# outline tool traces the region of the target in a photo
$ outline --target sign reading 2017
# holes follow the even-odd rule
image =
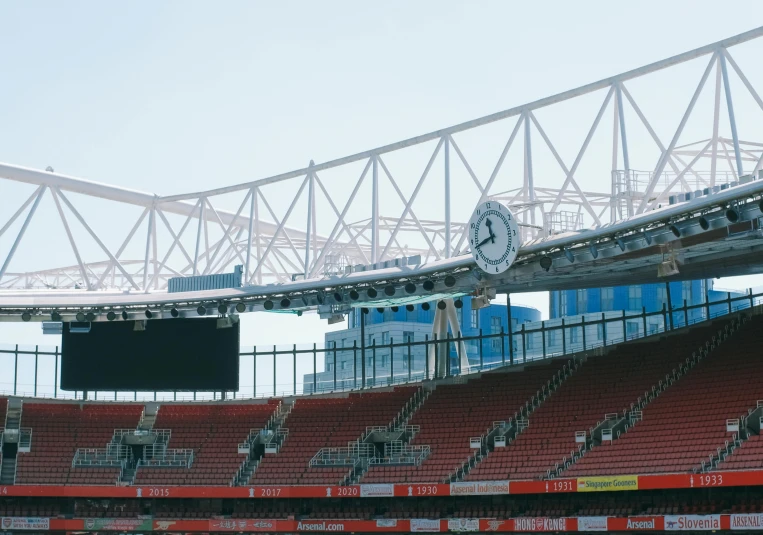
[[[518,225],[510,210],[500,202],[494,201],[486,201],[477,206],[469,224],[469,238],[472,254],[478,266],[488,274],[499,274],[508,270],[516,258],[520,244],[519,239]]]

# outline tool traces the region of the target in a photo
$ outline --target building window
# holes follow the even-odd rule
[[[627,321],[626,324],[626,334],[628,339],[636,338],[639,333],[639,323],[635,321]]]
[[[341,370],[345,370],[347,366],[348,362],[346,361],[342,361],[338,364],[340,364],[340,368]]]
[[[596,325],[597,336],[597,340],[603,340],[604,336],[604,328],[603,323],[600,323]]]
[[[390,337],[389,332],[382,332],[382,334],[381,341],[382,345],[388,345],[390,342]]]
[[[649,334],[656,334],[659,332],[660,328],[660,324],[658,323],[654,323],[650,322],[649,325]]]
[[[583,314],[587,312],[587,289],[578,289],[576,295],[576,305],[578,314]]]
[[[497,316],[491,316],[491,334],[496,335],[500,334],[501,328],[501,318]],[[492,352],[497,352],[501,350],[501,346],[502,342],[501,337],[496,337],[491,339]]]
[[[403,338],[404,342],[413,342],[415,341],[414,336],[414,332],[410,331],[403,331]]]
[[[472,310],[471,313],[471,320],[470,325],[472,329],[479,329],[479,311],[477,310]]]
[[[580,327],[574,327],[569,330],[570,336],[570,343],[572,344],[576,344],[578,343]]]
[[[547,332],[548,337],[547,335],[548,347],[552,347],[556,345],[556,338],[557,330],[553,329]]]
[[[641,286],[628,286],[628,310],[640,310],[642,307],[642,291]]]
[[[614,309],[614,287],[606,287],[600,289],[601,301],[601,311],[609,311]]]
[[[563,290],[561,291],[560,292],[560,317],[566,316],[568,314],[567,301],[567,291]]]
[[[533,342],[534,334],[536,333],[529,333],[525,335],[526,350],[532,350],[533,348]]]
[[[683,281],[682,284],[682,300],[688,304],[692,304],[692,281]],[[680,304],[683,306],[683,303]]]
[[[386,368],[388,365],[388,355],[382,355],[381,358],[381,366],[382,368]]]
[[[668,304],[667,293],[665,286],[661,285],[656,288],[656,302],[657,310],[662,310],[663,306],[667,309]]]
[[[332,363],[328,362],[326,364],[326,371],[332,371],[333,368],[331,367],[333,366]]]

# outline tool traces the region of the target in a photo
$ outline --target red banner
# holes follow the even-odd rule
[[[0,486],[0,496],[111,498],[229,498],[252,499],[315,498],[370,498],[382,496],[389,496],[417,498],[421,497],[492,494],[527,494],[570,493],[579,492],[578,480],[569,478],[546,481],[484,481],[471,483],[445,484],[413,484],[330,486],[287,486],[219,487],[164,486],[31,486],[24,485]],[[610,477],[637,478],[639,490],[705,488],[747,486],[763,486],[763,470],[750,471],[716,472],[705,474],[661,474],[634,476],[607,476]]]
[[[570,517],[562,518],[540,517],[525,517],[505,519],[485,519],[467,518],[445,519],[388,519],[366,520],[318,519],[298,520],[276,519],[204,519],[172,520],[130,519],[120,518],[74,519],[2,517],[3,529],[42,531],[91,532],[126,531],[184,533],[331,533],[443,533],[488,532],[593,532],[680,531],[763,530],[763,514],[693,514],[683,515],[612,517]]]

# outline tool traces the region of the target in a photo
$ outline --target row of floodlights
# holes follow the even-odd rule
[[[728,222],[733,224],[739,221],[740,214],[737,208],[731,206],[726,209],[725,216]],[[539,265],[544,271],[548,272],[552,266],[553,261],[550,255],[543,255],[539,261]],[[700,228],[704,231],[708,230],[710,226],[709,220],[703,215],[699,217],[698,222]],[[591,255],[595,260],[598,256],[598,248],[596,242],[590,241],[588,248]],[[668,228],[677,239],[682,236],[681,229],[675,224],[670,224]],[[574,263],[575,257],[573,253],[569,248],[564,248],[563,252],[566,258],[570,263]],[[617,237],[613,239],[623,253],[625,250],[625,240],[621,237]],[[645,231],[642,236],[647,245],[651,245],[652,239],[649,233]],[[763,213],[763,198],[759,202],[759,210]]]
[[[97,315],[93,312],[86,312],[80,311],[75,315],[78,322],[95,321]],[[129,314],[125,309],[121,313],[111,310],[106,315],[107,321],[113,321],[120,317],[124,320],[128,320]],[[391,297],[396,296],[397,290],[394,285],[386,285],[383,290],[384,295]],[[414,294],[417,290],[416,283],[409,282],[403,287],[406,294]],[[443,280],[445,287],[452,288],[456,283],[455,276],[447,275]],[[371,287],[365,290],[366,296],[370,299],[374,299],[380,294],[378,289]],[[434,290],[435,284],[432,280],[427,280],[422,283],[422,289],[430,292]],[[348,292],[348,298],[352,301],[360,300],[360,291],[353,289]],[[196,311],[199,316],[205,316],[210,310],[202,303],[197,307]],[[280,309],[288,309],[291,305],[291,301],[287,296],[280,300]],[[221,315],[228,314],[228,304],[220,303],[217,307],[217,312]],[[345,298],[343,292],[337,291],[332,294],[336,303],[342,303]],[[269,299],[263,302],[264,310],[273,310],[276,304]],[[236,312],[241,313],[246,311],[247,305],[243,302],[238,302],[235,306]],[[51,316],[51,321],[58,322],[62,321],[62,315],[57,311],[52,311]],[[149,307],[144,310],[145,319],[152,319],[155,313]],[[318,292],[317,297],[318,304],[324,304],[327,296],[322,292]],[[180,311],[174,307],[170,311],[170,315],[174,318],[180,317]],[[31,313],[25,311],[21,317],[24,322],[31,321]],[[422,310],[429,310],[429,303],[421,303]],[[440,301],[437,307],[444,309],[445,303]],[[407,305],[406,309],[410,311],[414,310],[413,305]],[[460,300],[456,303],[457,308],[461,308],[462,304]],[[363,308],[364,313],[368,313],[368,309]],[[391,307],[395,312],[398,307]]]

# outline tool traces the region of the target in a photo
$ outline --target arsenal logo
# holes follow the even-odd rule
[[[86,519],[85,522],[85,528],[89,530],[90,530],[94,529],[95,525],[95,520],[93,519]]]
[[[11,528],[12,524],[12,518],[7,518],[7,517],[2,519],[2,525],[4,529],[8,529]]]

